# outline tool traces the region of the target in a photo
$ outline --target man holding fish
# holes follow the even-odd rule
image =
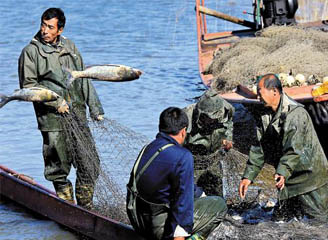
[[[58,8],[49,8],[43,14],[41,18],[41,25],[39,31],[32,40],[22,51],[19,61],[19,73],[20,87],[24,88],[39,87],[51,90],[59,95],[58,99],[48,102],[33,102],[39,128],[42,134],[43,140],[43,155],[45,163],[45,175],[46,179],[52,181],[57,194],[61,198],[70,202],[74,202],[73,190],[71,182],[67,178],[71,168],[71,163],[68,156],[66,143],[61,122],[62,114],[67,114],[73,111],[77,113],[82,121],[86,121],[86,106],[88,106],[91,117],[96,120],[102,120],[104,112],[95,89],[92,84],[90,79],[79,79],[73,82],[71,86],[67,86],[68,74],[62,68],[80,71],[84,69],[82,58],[74,43],[61,35],[64,29],[65,23],[65,17],[63,11]],[[82,206],[89,207],[92,205],[92,201],[95,179],[90,179],[87,181],[80,177],[86,175],[83,171],[83,167],[77,167],[76,194],[77,203]],[[99,163],[99,159],[93,159]]]

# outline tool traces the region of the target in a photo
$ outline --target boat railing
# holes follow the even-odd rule
[[[196,19],[197,23],[198,37],[201,36],[202,36],[207,33],[206,19],[206,15],[201,13],[199,10],[200,5],[201,6],[204,6],[204,0],[196,0]]]

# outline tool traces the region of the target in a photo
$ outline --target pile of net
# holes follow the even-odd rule
[[[276,239],[285,240],[323,240],[328,239],[327,223],[308,221],[310,220],[303,220],[301,221],[293,220],[289,222],[280,223],[269,221],[262,221],[255,224],[242,224],[238,221],[226,220],[217,227],[210,235],[207,239],[210,240],[233,240],[250,240],[248,239],[257,240],[278,240]],[[257,214],[261,214],[258,211]]]
[[[269,73],[279,74],[285,78],[290,75],[294,77],[294,82],[283,84],[289,86],[315,84],[322,81],[328,74],[328,60],[327,56],[328,52],[328,35],[325,31],[307,28],[303,28],[296,26],[272,26],[260,31],[256,33],[256,37],[248,38],[243,38],[226,49],[219,49],[215,51],[213,60],[207,68],[205,73],[213,74],[214,78],[211,86],[222,92],[227,92],[233,90],[239,84],[252,88],[256,82],[256,76],[263,75]],[[303,80],[295,81],[296,76]]]
[[[93,206],[91,210],[100,213],[100,214],[124,223],[129,223],[126,212],[125,201],[126,203],[126,185],[129,179],[131,170],[141,148],[150,141],[146,137],[133,131],[113,120],[106,118],[101,121],[90,121],[86,122],[80,119],[76,113],[71,113],[63,116],[63,124],[66,135],[66,143],[70,153],[71,162],[80,162],[84,167],[87,174],[82,177],[96,179],[96,184],[93,199]],[[99,176],[94,177],[95,173]]]
[[[271,220],[274,208],[277,202],[277,192],[273,177],[275,172],[272,166],[265,165],[253,184],[249,188],[245,200],[241,200],[238,194],[238,186],[246,164],[248,157],[236,150],[232,149],[228,152],[224,153],[218,151],[208,155],[194,156],[195,177],[198,186],[201,186],[207,195],[218,195],[224,197],[229,207],[228,213],[225,219],[210,235],[207,240],[229,240],[233,239],[244,240],[252,239],[257,240],[267,239],[269,240],[282,239],[289,240],[293,239],[302,240],[312,239],[321,240],[328,239],[327,223],[323,222],[306,219],[294,219],[277,222]]]

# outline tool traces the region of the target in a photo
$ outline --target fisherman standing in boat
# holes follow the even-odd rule
[[[135,230],[143,236],[151,240],[170,239],[181,240],[186,238],[189,239],[205,239],[214,228],[218,226],[224,217],[227,211],[227,207],[223,199],[219,197],[212,197],[201,196],[201,192],[195,190],[193,179],[193,158],[191,153],[185,148],[181,146],[185,140],[188,123],[187,115],[180,108],[170,107],[163,111],[160,116],[159,127],[159,132],[153,142],[143,148],[139,155],[133,168],[128,186],[127,205],[127,210],[129,218]]]
[[[259,173],[263,166],[265,161],[273,165],[276,170],[275,176],[276,186],[279,191],[279,203],[274,212],[273,220],[288,220],[294,217],[299,217],[306,216],[323,220],[327,220],[328,212],[328,165],[326,157],[321,146],[309,115],[302,105],[299,104],[287,96],[282,90],[281,83],[275,74],[267,74],[260,78],[258,84],[258,95],[261,101],[268,110],[260,115],[258,119],[258,145],[252,146],[249,155],[249,159],[239,187],[239,193],[242,199],[245,197],[248,187],[254,180]]]
[[[26,47],[22,51],[19,61],[19,79],[21,88],[40,87],[49,89],[61,96],[56,101],[50,102],[34,103],[34,107],[38,123],[38,127],[41,132],[43,139],[43,154],[45,165],[45,179],[52,181],[58,197],[74,203],[74,198],[72,185],[67,177],[71,168],[71,162],[68,155],[66,142],[61,121],[62,116],[71,112],[77,112],[82,121],[86,122],[86,104],[89,108],[90,114],[93,119],[102,120],[104,112],[96,92],[90,80],[76,81],[68,88],[66,84],[67,80],[67,73],[63,72],[63,67],[74,70],[83,70],[84,66],[81,56],[74,43],[65,37],[61,36],[65,26],[65,17],[63,11],[58,8],[49,8],[42,14],[40,30]],[[91,207],[95,181],[98,175],[98,169],[93,169],[91,170],[96,172],[92,178],[86,171],[82,161],[75,163],[77,168],[77,176],[75,193],[78,204],[85,207]],[[99,165],[99,159],[93,159],[97,168]]]

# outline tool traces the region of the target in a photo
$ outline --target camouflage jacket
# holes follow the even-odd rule
[[[258,142],[258,146],[252,146],[249,155],[249,159],[243,177],[253,181],[261,170],[265,162],[272,164],[275,168],[277,174],[284,176],[286,180],[284,189],[280,193],[280,199],[286,199],[312,191],[322,186],[328,182],[328,165],[326,157],[319,141],[310,117],[306,110],[299,104],[283,93],[277,112],[268,112],[261,115],[258,120],[257,132]]]
[[[27,46],[23,49],[19,59],[19,79],[21,88],[30,87],[41,87],[49,89],[55,92],[62,97],[57,100],[52,102],[40,103],[34,103],[34,108],[37,116],[38,126],[41,131],[58,131],[63,130],[60,121],[61,115],[56,110],[65,98],[71,109],[73,109],[81,115],[82,119],[86,120],[86,105],[88,105],[91,117],[95,117],[104,114],[103,109],[96,92],[92,84],[90,79],[76,79],[69,88],[66,86],[67,74],[62,67],[68,68],[72,70],[84,70],[82,58],[73,42],[61,35],[57,46],[53,46],[40,41],[39,32]]]
[[[189,120],[189,125],[187,131],[187,136],[184,145],[195,155],[205,155],[210,154],[220,149],[222,142],[224,139],[232,141],[233,121],[234,107],[221,97],[219,95],[215,90],[210,89],[203,94],[197,103],[188,106],[184,108]]]

